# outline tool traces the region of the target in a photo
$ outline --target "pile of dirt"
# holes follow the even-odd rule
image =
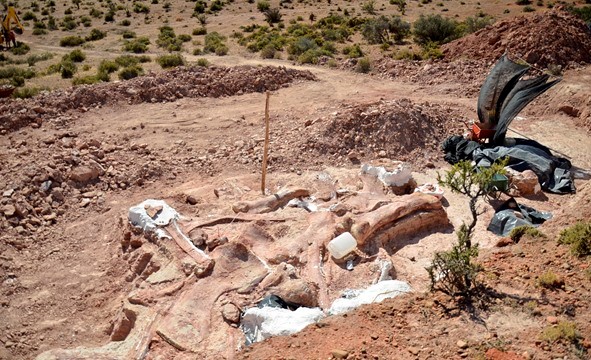
[[[315,76],[311,72],[279,67],[266,66],[262,67],[243,66],[230,68],[230,67],[181,67],[165,72],[143,76],[123,82],[81,86],[70,89],[45,93],[28,100],[17,100],[9,99],[0,101],[0,135],[13,131],[32,123],[39,127],[44,119],[60,117],[70,110],[80,110],[112,104],[122,101],[132,104],[174,101],[181,98],[216,97],[239,95],[245,93],[271,91],[285,87],[296,81],[315,80]]]
[[[459,59],[453,62],[443,61],[418,61],[396,60],[389,58],[383,58],[374,64],[374,68],[381,76],[391,80],[400,81],[413,84],[419,84],[424,87],[430,88],[437,86],[437,91],[443,94],[452,95],[457,95],[465,97],[473,97],[477,95],[491,64],[485,60]]]
[[[583,21],[561,10],[553,10],[543,13],[501,21],[470,35],[443,46],[443,51],[446,59],[470,58],[494,61],[507,51],[511,58],[524,60],[531,64],[539,67],[558,66],[564,67],[574,63],[581,64],[591,63],[591,31]]]
[[[389,158],[412,163],[415,167],[431,166],[438,160],[439,146],[442,140],[451,134],[460,133],[465,129],[464,121],[468,120],[463,118],[456,109],[444,105],[427,103],[417,104],[408,99],[400,99],[388,101],[383,100],[368,104],[358,104],[346,106],[342,112],[333,113],[332,119],[317,124],[309,131],[312,135],[305,140],[306,146],[313,149],[322,157],[347,158],[354,163],[362,159],[373,158]]]

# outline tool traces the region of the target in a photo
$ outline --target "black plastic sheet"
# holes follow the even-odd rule
[[[521,226],[529,226],[536,227],[553,217],[551,213],[539,211],[531,207],[517,203],[514,198],[511,198],[501,205],[491,220],[487,229],[488,230],[500,236],[508,236],[511,231],[516,227]]]

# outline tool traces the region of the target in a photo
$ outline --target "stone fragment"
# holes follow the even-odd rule
[[[460,349],[464,349],[468,348],[468,343],[466,341],[462,340],[458,340],[456,344]]]
[[[318,306],[318,289],[316,285],[312,283],[309,283],[302,279],[294,279],[283,282],[273,289],[274,293],[285,300],[285,301],[301,305],[307,307],[314,307]]]
[[[83,183],[92,180],[99,178],[99,172],[96,168],[88,166],[78,166],[71,171],[70,175],[70,179],[74,181]]]
[[[221,313],[225,321],[226,321],[233,324],[238,324],[240,321],[240,311],[236,305],[230,303],[223,305]]]
[[[9,217],[14,215],[16,211],[16,209],[14,205],[13,205],[7,204],[9,205],[4,205],[2,208],[2,212],[3,212],[5,216]]]
[[[509,168],[508,173],[510,179],[511,187],[515,194],[515,195],[522,196],[535,195],[541,191],[541,187],[539,183],[538,179],[535,173],[530,170],[526,170],[522,172],[518,172]]]
[[[134,311],[130,309],[124,308],[118,315],[114,322],[112,331],[110,337],[111,341],[121,341],[125,340],[133,328],[137,317],[137,315]]]
[[[349,353],[348,351],[339,349],[336,349],[331,351],[332,356],[336,359],[345,359],[348,357]]]

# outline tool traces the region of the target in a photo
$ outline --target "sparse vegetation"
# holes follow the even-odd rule
[[[550,343],[553,343],[559,341],[564,341],[574,343],[578,341],[580,337],[575,323],[570,321],[561,321],[554,326],[550,326],[543,331],[541,335],[541,339]]]
[[[591,221],[581,221],[563,230],[560,234],[558,241],[561,244],[569,245],[572,254],[579,257],[591,255]]]
[[[86,41],[97,41],[102,39],[106,37],[106,32],[100,30],[95,28],[96,29],[92,29],[91,31],[85,38]]]
[[[443,17],[440,15],[428,15],[426,16],[422,15],[413,23],[413,35],[415,42],[423,46],[429,44],[429,43],[442,44],[452,41],[459,37],[458,24],[455,20]]]
[[[389,18],[385,16],[379,16],[381,17],[367,20],[363,25],[361,33],[364,38],[368,43],[372,44],[393,43],[391,42],[399,43],[410,34],[410,23],[403,21],[399,16],[393,16]]]
[[[148,46],[150,43],[150,41],[148,37],[139,37],[132,40],[127,40],[125,41],[123,46],[123,50],[127,52],[140,53],[144,53],[148,50]]]
[[[371,70],[371,64],[370,60],[366,57],[365,57],[358,60],[355,70],[360,73],[369,73]]]
[[[559,288],[564,286],[564,280],[559,276],[550,270],[549,270],[544,273],[538,277],[537,281],[537,285],[544,288],[550,289],[554,289]]]
[[[185,63],[185,59],[179,54],[167,54],[169,55],[165,55],[159,56],[156,60],[156,61],[161,67],[165,69],[184,65]]]
[[[523,226],[518,226],[511,230],[509,236],[513,242],[518,243],[523,236],[528,236],[534,238],[545,238],[546,236],[540,231],[534,227],[525,225]]]
[[[60,40],[60,46],[65,47],[73,47],[81,45],[85,43],[85,40],[79,36],[66,36]]]
[[[222,35],[217,32],[213,32],[206,35],[205,38],[204,48],[204,52],[209,53],[214,53],[220,56],[226,55],[228,51],[228,47],[225,45],[226,37]]]
[[[144,72],[143,68],[139,65],[132,65],[127,67],[126,67],[119,71],[118,76],[120,80],[128,80],[139,76],[143,74]]]
[[[207,59],[203,58],[199,58],[197,61],[197,65],[203,67],[208,67],[209,65],[209,61]]]
[[[30,46],[25,43],[19,41],[16,45],[10,49],[11,53],[15,55],[23,55],[27,54],[30,50]]]
[[[33,97],[40,93],[41,91],[45,90],[45,88],[35,87],[23,87],[15,89],[15,90],[12,95],[13,98],[19,98],[24,99]]]

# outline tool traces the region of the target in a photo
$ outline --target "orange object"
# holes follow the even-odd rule
[[[472,139],[477,141],[491,138],[495,135],[496,131],[495,129],[490,129],[488,124],[484,123],[475,123],[472,125],[472,129],[471,131],[472,135]]]

